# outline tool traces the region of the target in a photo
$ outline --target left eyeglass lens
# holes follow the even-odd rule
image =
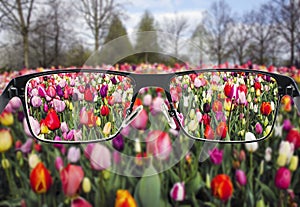
[[[26,100],[27,110],[29,117],[30,126],[35,136],[43,140],[85,141],[91,141],[105,139],[113,136],[119,131],[125,116],[125,111],[131,100],[133,93],[133,82],[130,78],[125,76],[102,73],[82,72],[68,72],[66,73],[54,74],[41,76],[30,79],[26,85]]]
[[[247,73],[244,72],[224,71],[204,72],[196,73],[174,77],[171,81],[170,90],[171,96],[175,106],[183,120],[182,123],[187,133],[195,138],[220,140],[229,142],[234,141],[247,141],[251,139],[259,140],[264,138],[269,135],[276,118],[276,110],[279,98],[278,93],[278,85],[275,78],[264,74],[255,72]]]

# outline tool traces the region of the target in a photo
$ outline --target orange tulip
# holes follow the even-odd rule
[[[215,176],[211,182],[211,188],[213,196],[223,201],[227,201],[232,195],[233,191],[233,185],[231,181],[229,176],[224,174],[220,174],[216,176]]]
[[[137,207],[136,201],[134,199],[131,195],[127,190],[118,190],[117,192],[117,196],[115,202],[115,207]]]
[[[8,112],[4,111],[1,115],[0,113],[0,123],[5,126],[9,126],[13,124],[14,122],[14,118],[12,113],[10,112]]]
[[[30,176],[30,180],[31,188],[32,188],[34,192],[39,194],[42,193],[46,193],[50,188],[52,183],[52,179],[50,174],[49,172],[42,162],[39,162],[31,172]]]
[[[261,113],[266,116],[267,116],[272,112],[272,108],[270,102],[263,102],[260,108]]]
[[[284,96],[283,96],[281,100],[282,108],[284,111],[289,112],[292,110],[292,100],[290,96],[286,95]]]

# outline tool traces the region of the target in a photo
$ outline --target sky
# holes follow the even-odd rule
[[[137,25],[141,17],[145,10],[150,11],[158,23],[162,22],[164,19],[175,15],[175,13],[180,16],[186,17],[189,21],[190,25],[200,22],[202,16],[201,11],[209,10],[210,7],[213,1],[211,0],[128,0],[121,0],[118,2],[127,2],[125,8],[127,12],[128,17],[126,20],[126,26],[129,33],[134,31],[137,29]],[[241,14],[248,11],[252,9],[258,9],[260,5],[267,2],[267,0],[225,0],[231,8],[233,13]]]

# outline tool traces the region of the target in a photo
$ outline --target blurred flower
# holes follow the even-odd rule
[[[284,167],[280,167],[277,171],[275,177],[275,185],[277,188],[285,190],[288,189],[289,186],[291,181],[291,173],[288,169]]]
[[[1,161],[1,165],[3,169],[9,169],[10,167],[10,163],[8,159],[7,158],[3,158]]]
[[[109,149],[105,146],[101,144],[98,143],[94,145],[90,155],[90,162],[92,169],[97,170],[103,170],[109,168],[111,165],[111,155]]]
[[[56,157],[54,162],[56,170],[61,171],[63,169],[64,165],[64,163],[62,157],[58,156],[59,157]]]
[[[271,147],[267,147],[265,150],[265,156],[264,157],[266,162],[267,162],[271,161],[272,157],[272,148]]]
[[[104,126],[103,130],[103,134],[105,135],[109,135],[111,132],[111,124],[112,126],[111,122],[107,122]]]
[[[291,157],[289,166],[289,170],[293,172],[294,171],[297,169],[299,160],[298,156],[295,155]]]
[[[124,140],[122,134],[119,134],[112,140],[112,144],[114,148],[118,151],[123,151],[124,147]]]
[[[79,161],[80,157],[80,149],[76,147],[72,146],[71,146],[68,151],[68,153],[67,158],[70,163],[75,163]]]
[[[204,137],[207,139],[214,139],[214,132],[212,128],[211,129],[210,125],[206,125],[204,133]]]
[[[100,114],[103,116],[108,116],[110,112],[109,107],[107,105],[103,105],[100,110]]]
[[[173,200],[178,201],[183,201],[185,198],[185,187],[183,182],[178,182],[174,184],[170,192],[170,195]]]
[[[226,126],[226,122],[220,122],[217,127],[216,132],[216,134],[217,138],[221,138],[222,139],[226,138],[227,133],[228,129],[227,124]]]
[[[66,122],[61,122],[61,127],[60,128],[62,132],[62,133],[70,131],[69,130],[69,129]]]
[[[32,153],[30,154],[29,154],[28,158],[28,162],[31,169],[32,167],[32,169],[36,167],[37,164],[41,162],[41,161],[37,154],[33,153]]]
[[[141,130],[146,129],[148,121],[148,114],[146,110],[145,109],[141,109],[143,110],[135,117],[131,123],[131,126],[135,128],[136,129]]]
[[[5,126],[11,126],[14,122],[14,118],[12,112],[9,112],[5,111],[1,113],[0,116],[0,123]]]
[[[7,129],[0,129],[0,153],[3,153],[9,150],[12,146],[13,142],[13,138],[9,130]]]
[[[223,150],[219,150],[218,148],[214,148],[213,150],[209,150],[209,153],[208,151],[210,158],[211,162],[216,165],[220,165],[222,163],[223,159]]]
[[[20,151],[21,151],[25,154],[29,153],[32,149],[32,145],[33,141],[31,138],[28,138],[24,144],[20,147]]]
[[[89,178],[88,177],[84,177],[82,183],[82,188],[84,193],[89,193],[91,190],[91,182]]]
[[[155,97],[152,102],[152,104],[150,108],[151,113],[152,115],[156,115],[157,113],[161,112],[161,108],[164,102],[163,98],[158,96],[159,97]]]
[[[235,176],[236,180],[239,184],[239,185],[243,186],[247,184],[247,178],[245,172],[243,170],[237,169],[239,170],[236,170]]]
[[[294,152],[294,144],[287,141],[281,141],[279,148],[279,155],[277,160],[277,164],[280,166],[285,166],[290,160],[290,159],[292,156]]]
[[[18,97],[13,97],[9,102],[11,105],[14,111],[15,110],[19,110],[22,105],[21,99]]]
[[[258,143],[256,142],[252,142],[250,143],[246,143],[245,146],[247,150],[248,151],[252,153],[256,151],[258,148]],[[245,137],[245,141],[252,141],[256,140],[256,138],[254,134],[250,132],[246,132]]]
[[[208,103],[204,103],[203,108],[204,113],[209,113],[211,109],[210,106],[210,104]]]
[[[165,160],[168,159],[171,153],[172,149],[172,145],[171,140],[168,133],[159,130],[156,130],[149,132],[146,138],[147,150],[147,154],[151,154],[155,157],[161,160]]]
[[[260,109],[260,111],[263,115],[268,116],[272,111],[271,103],[269,102],[262,102]]]
[[[94,95],[91,89],[92,88],[86,88],[84,92],[84,100],[88,102],[93,102],[94,100]]]
[[[298,130],[296,129],[291,129],[286,136],[286,141],[287,141],[294,144],[295,149],[298,149],[300,146],[300,134]]]
[[[60,171],[60,179],[61,177],[63,191],[65,195],[71,197],[75,196],[79,188],[84,176],[84,173],[81,166],[71,165],[73,164],[68,164],[67,166]]]
[[[42,193],[46,193],[50,188],[52,184],[52,178],[48,170],[44,165],[42,162],[39,162],[31,172],[30,175],[30,183],[31,187],[34,192],[39,194]]]
[[[58,116],[55,110],[54,109],[50,109],[48,112],[48,113],[45,119],[45,122],[48,128],[53,131],[59,128],[60,128],[60,121]]]
[[[74,199],[72,199],[71,203],[71,207],[92,207],[92,205],[87,201],[83,198],[81,197],[77,197]]]
[[[227,201],[232,195],[233,191],[233,185],[231,181],[229,176],[225,174],[219,174],[212,179],[211,184],[211,191],[213,195],[214,196],[219,199],[223,201]]]
[[[288,131],[292,129],[293,127],[291,122],[290,119],[285,119],[283,122],[283,130]]]
[[[215,100],[212,105],[212,110],[215,112],[222,112],[223,110],[223,105],[221,101],[217,100]]]
[[[286,95],[284,96],[283,96],[281,100],[282,108],[285,112],[290,112],[292,109],[292,98],[290,96]]]
[[[136,201],[134,199],[131,195],[127,190],[117,190],[115,203],[115,207],[137,207]]]
[[[150,94],[146,94],[143,99],[143,105],[148,106],[150,106],[152,102],[152,95]]]
[[[64,93],[61,86],[60,85],[56,85],[56,92],[59,97],[63,97],[64,95]]]
[[[56,95],[56,91],[54,87],[55,86],[49,86],[46,91],[47,95],[52,98],[54,98]]]
[[[255,132],[258,134],[262,134],[263,130],[263,129],[260,123],[257,122],[255,126]]]

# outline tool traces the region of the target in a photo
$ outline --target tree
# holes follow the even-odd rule
[[[154,25],[154,19],[149,11],[145,11],[143,15],[141,20],[138,25],[138,31],[142,33],[137,33],[137,36],[135,48],[137,51],[141,51],[141,53],[136,55],[138,61],[141,62],[155,62],[159,61],[158,55],[157,52],[159,51],[159,48],[157,36],[156,29]],[[150,32],[145,35],[144,31],[145,32]],[[151,54],[149,54],[149,51],[152,51]],[[157,53],[153,54],[153,51]]]
[[[16,0],[12,1],[4,0],[0,0],[0,8],[1,26],[2,28],[10,30],[10,31],[18,33],[22,37],[23,47],[23,56],[24,66],[29,69],[29,35],[31,27],[33,11],[35,2],[35,0]]]
[[[216,60],[219,65],[228,57],[229,53],[229,29],[232,24],[231,9],[227,3],[223,0],[219,0],[218,2],[213,2],[210,9],[211,9],[210,13],[207,13],[203,20],[203,24],[208,34],[206,37],[206,41],[208,44],[208,52],[213,60]]]
[[[299,0],[273,0],[275,1],[271,1],[271,3],[268,7],[271,11],[273,15],[272,16],[275,21],[276,25],[276,31],[280,34],[287,44],[289,48],[290,58],[290,65],[294,64],[295,62],[295,58],[297,50],[297,43],[299,43],[300,38],[300,4]]]
[[[94,38],[94,49],[95,51],[99,48],[100,44],[100,40],[105,36],[108,26],[114,14],[118,14],[120,11],[120,5],[115,2],[115,0],[81,0],[81,4],[77,9],[83,16],[89,28],[90,28]]]
[[[194,44],[196,44],[196,47],[190,48],[193,49],[192,53],[195,54],[197,54],[198,57],[196,57],[196,62],[198,62],[201,67],[207,60],[206,58],[207,44],[206,40],[207,32],[203,23],[200,23],[196,28],[193,33],[191,38]]]

